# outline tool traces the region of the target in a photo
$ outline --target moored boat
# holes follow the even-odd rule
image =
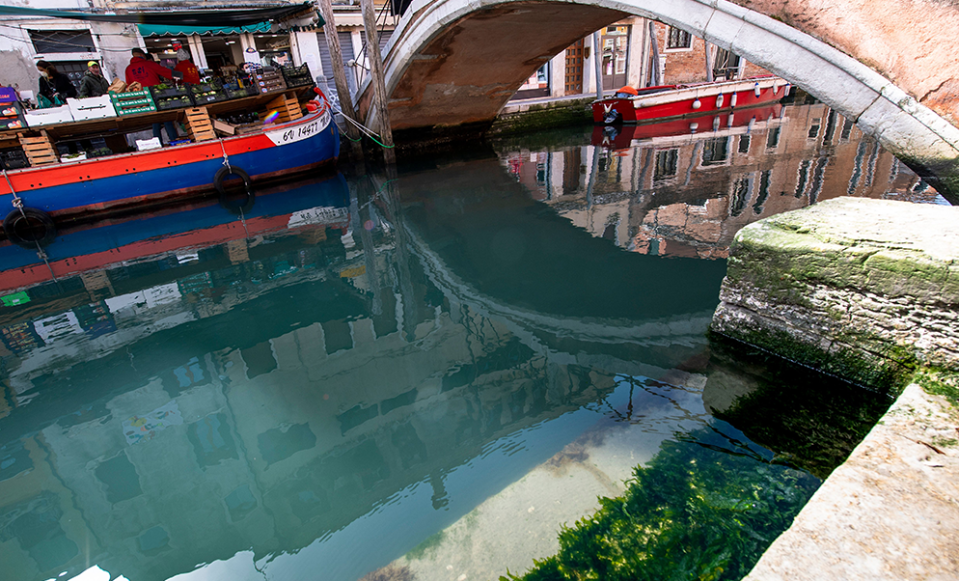
[[[627,92],[617,92],[614,96],[594,101],[592,107],[594,122],[605,125],[640,123],[718,112],[773,103],[783,98],[788,92],[790,83],[776,76],[763,76],[731,81],[657,86]]]
[[[254,182],[334,163],[339,153],[339,135],[328,104],[322,99],[307,108],[312,111],[298,119],[276,124],[265,124],[257,131],[230,137],[219,137],[176,146],[4,171],[4,180],[0,181],[0,207],[8,203],[11,210],[4,221],[4,233],[10,241],[26,246],[43,245],[56,236],[56,222],[73,219],[83,214],[112,212],[162,203],[171,199],[216,190],[225,195],[225,182],[240,180],[243,186],[240,200],[230,202],[240,209],[252,199]]]

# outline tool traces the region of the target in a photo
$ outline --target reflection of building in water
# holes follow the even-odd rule
[[[375,237],[319,227],[316,232],[266,237],[257,244],[228,243],[194,252],[173,253],[62,281],[61,289],[36,287],[31,306],[4,320],[4,329],[22,328],[22,342],[3,352],[9,385],[17,390],[3,420],[0,456],[0,559],[9,578],[41,580],[96,564],[115,575],[141,580],[164,579],[251,548],[257,560],[294,552],[347,525],[414,483],[428,482],[437,511],[450,502],[443,483],[447,471],[476,457],[496,438],[572,410],[613,388],[615,378],[564,357],[560,364],[526,344],[511,329],[464,304],[453,305],[411,260],[402,269],[392,255],[399,250],[380,227]]]
[[[793,106],[741,110],[732,115],[686,119],[658,126],[659,136],[651,126],[624,126],[620,128],[596,128],[593,147],[578,147],[546,152],[523,152],[503,154],[509,171],[530,190],[532,196],[550,205],[576,225],[633,251],[654,255],[725,258],[733,237],[740,228],[766,216],[803,207],[820,200],[844,196],[934,201],[937,194],[892,155],[825,104]]]

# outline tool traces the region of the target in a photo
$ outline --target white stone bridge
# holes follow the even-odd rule
[[[721,0],[413,0],[383,53],[392,130],[423,130],[489,124],[519,86],[546,61],[589,33],[630,15],[654,19],[685,30],[732,51],[803,88],[856,123],[955,202],[959,202],[959,53],[950,39],[959,38],[959,4],[943,0],[739,0],[735,3]],[[370,85],[362,88],[358,106],[362,116],[371,122],[376,118]]]

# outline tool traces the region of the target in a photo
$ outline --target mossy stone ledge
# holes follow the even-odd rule
[[[919,369],[959,371],[959,207],[923,205],[873,199],[837,198],[800,210],[769,217],[742,229],[735,238],[721,292],[721,303],[714,314],[711,331],[764,349],[789,359],[866,386],[897,393]]]

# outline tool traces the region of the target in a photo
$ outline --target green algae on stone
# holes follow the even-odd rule
[[[920,364],[959,369],[959,356],[947,346],[959,339],[954,329],[959,328],[959,238],[953,231],[959,209],[874,200],[836,199],[801,210],[773,216],[743,228],[735,237],[721,294],[722,303],[716,311],[712,326],[714,332],[769,350],[784,357],[857,382],[897,393]]]
[[[948,401],[959,411],[959,373],[952,372],[931,368],[923,368],[916,375],[914,379],[927,394],[943,396]]]

